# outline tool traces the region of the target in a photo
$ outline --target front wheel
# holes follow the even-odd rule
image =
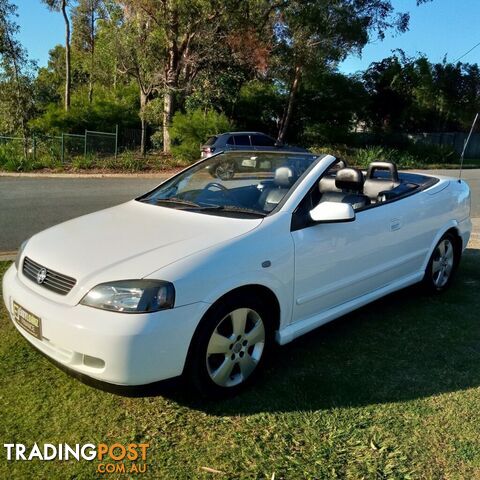
[[[273,342],[273,332],[271,326],[271,319],[268,311],[263,304],[255,299],[235,295],[215,306],[211,310],[202,321],[194,338],[189,356],[187,372],[190,380],[197,389],[204,395],[210,397],[220,397],[237,393],[253,380],[258,374],[263,364],[265,357]]]
[[[459,253],[455,247],[455,237],[450,233],[446,233],[437,244],[433,252],[426,270],[423,282],[428,291],[441,293],[450,286],[453,279],[456,268],[459,262]]]

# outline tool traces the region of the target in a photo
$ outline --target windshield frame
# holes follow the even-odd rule
[[[315,158],[307,168],[297,179],[275,208],[263,215],[259,210],[257,219],[268,217],[280,211],[283,206],[291,195],[297,189],[309,172],[327,155],[308,152],[302,152],[286,150],[277,151],[265,150],[256,150],[252,149],[245,149],[240,152],[244,154],[252,153],[254,155],[262,154],[275,155],[292,155],[301,156],[309,155]],[[199,166],[200,164],[208,162],[220,155],[238,154],[240,151],[232,150],[221,150],[206,158],[200,159],[196,162],[171,176],[166,179],[152,189],[133,200],[145,203],[145,199],[168,182],[173,181],[178,177]],[[226,210],[216,209],[197,210],[193,208],[188,212],[194,212],[204,214],[233,213]],[[255,218],[254,216],[242,218]],[[223,215],[232,218],[233,216],[227,215]]]

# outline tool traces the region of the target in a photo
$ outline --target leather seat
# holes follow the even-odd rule
[[[347,161],[340,159],[330,169],[325,176],[320,179],[319,185],[319,189],[320,193],[333,192],[341,192],[341,190],[335,186],[335,172],[341,169],[348,167]],[[331,170],[333,173],[329,173]]]
[[[372,201],[379,201],[379,194],[382,192],[391,190],[399,186],[401,182],[400,182],[396,165],[390,162],[373,162],[368,166],[367,176],[364,185],[363,191]],[[375,174],[379,171],[384,171],[388,172],[387,175],[380,177],[376,177]]]
[[[322,194],[321,202],[332,202],[347,203],[351,204],[354,209],[358,209],[370,205],[370,198],[362,193],[364,182],[363,175],[360,170],[353,168],[343,168],[337,172],[335,179],[335,186],[337,191],[328,191],[322,192],[324,185],[322,187],[321,180],[319,183],[319,189]]]
[[[269,212],[273,210],[283,198],[296,180],[296,177],[293,171],[290,167],[280,167],[275,170],[274,179],[274,187],[265,189],[261,194],[258,201],[261,207],[265,212]]]
[[[332,176],[328,175],[330,176],[325,176],[319,180],[319,189],[320,193],[335,192],[341,192],[341,190],[335,186],[335,176]]]

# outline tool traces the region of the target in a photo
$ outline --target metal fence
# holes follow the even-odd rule
[[[36,161],[46,157],[63,164],[71,163],[75,158],[86,157],[116,157],[122,150],[135,150],[139,148],[141,135],[135,129],[128,129],[121,135],[117,126],[114,132],[103,132],[87,130],[82,134],[63,133],[56,136],[33,134],[28,138],[0,135],[0,145],[9,145],[12,151],[18,155],[22,155]]]

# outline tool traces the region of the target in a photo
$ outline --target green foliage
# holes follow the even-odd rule
[[[134,172],[140,171],[144,169],[146,165],[145,157],[137,153],[128,151],[121,154],[118,158],[116,164],[123,170]]]
[[[25,163],[22,145],[21,141],[16,140],[14,141],[8,141],[5,143],[0,144],[0,169],[8,171],[20,171],[24,169]]]
[[[38,133],[58,135],[63,132],[83,134],[86,129],[108,132],[115,132],[115,125],[128,127],[138,127],[138,120],[136,98],[136,89],[132,86],[121,87],[115,92],[109,92],[106,88],[98,89],[93,101],[89,103],[86,89],[79,91],[68,113],[60,104],[49,104],[43,114],[30,122],[30,128]]]
[[[399,168],[427,168],[433,166],[455,166],[458,162],[458,157],[453,150],[444,146],[428,145],[422,144],[408,143],[398,148],[392,147],[387,147],[380,145],[368,145],[361,148],[344,145],[330,145],[314,146],[309,149],[313,152],[318,153],[332,154],[338,158],[344,159],[350,164],[362,168],[366,168],[371,162],[378,161],[388,161],[396,163]]]
[[[171,136],[173,144],[172,151],[174,157],[181,160],[190,161],[198,160],[200,156],[200,146],[206,141],[209,136],[231,130],[232,128],[232,123],[224,114],[216,112],[212,110],[204,111],[199,109],[183,113],[177,112],[173,119],[171,130]]]
[[[367,106],[366,117],[369,123],[374,129],[388,132],[401,131],[407,132],[438,131],[459,131],[468,129],[475,114],[480,109],[480,98],[478,94],[480,87],[480,70],[477,64],[472,65],[459,63],[453,64],[445,62],[433,64],[424,57],[408,58],[401,52],[372,64],[363,75],[363,80],[370,97],[370,101]]]
[[[91,154],[86,154],[88,155],[84,155],[78,156],[73,158],[71,163],[73,168],[76,169],[87,169],[85,170],[91,169],[95,167],[97,163],[97,158],[95,155]]]
[[[455,152],[453,148],[445,145],[440,145],[421,143],[417,142],[409,145],[407,148],[408,152],[414,157],[423,159],[426,164],[441,163],[449,163],[451,164],[458,163],[459,159],[459,155]]]
[[[370,146],[363,149],[359,149],[356,154],[355,159],[355,165],[362,167],[367,167],[371,163],[375,161],[391,161],[394,154],[394,150],[386,150],[385,148],[378,146]]]
[[[253,80],[244,84],[238,93],[238,97],[237,104],[235,108],[235,118],[237,126],[242,129],[267,132],[276,135],[277,124],[275,120],[280,117],[283,110],[283,99],[278,88],[271,81],[263,80]]]
[[[373,65],[363,74],[346,76],[336,70],[339,61],[352,51],[360,51],[372,33],[383,35],[390,28],[405,31],[409,16],[397,11],[393,0],[324,0],[317,2],[295,0],[274,4],[269,0],[224,1],[221,6],[209,0],[162,2],[158,0],[81,0],[75,1],[43,0],[54,12],[66,7],[72,25],[71,66],[72,97],[69,112],[65,111],[66,48],[58,44],[51,50],[48,65],[37,71],[16,38],[15,7],[10,0],[0,0],[0,133],[28,136],[32,133],[51,135],[72,133],[83,134],[86,129],[113,133],[116,126],[134,128],[146,127],[142,145],[164,149],[163,122],[170,124],[174,111],[180,112],[174,118],[170,134],[176,161],[191,161],[199,157],[198,147],[210,134],[232,128],[228,118],[240,129],[263,131],[277,137],[280,132],[288,143],[302,145],[343,144],[358,147],[383,145],[383,154],[400,158],[405,166],[417,162],[451,162],[456,157],[451,150],[399,142],[389,137],[408,132],[465,130],[480,107],[480,70],[478,65],[431,63],[425,57],[407,58],[401,51]],[[58,146],[36,156],[38,165],[58,163],[60,156]],[[376,152],[359,152],[358,162],[364,162]],[[79,155],[84,151],[77,146],[67,149],[68,156]],[[293,107],[288,122],[284,121],[289,98]],[[353,132],[360,130],[368,132],[362,141]],[[294,80],[299,80],[295,91],[290,91]],[[156,129],[150,140],[149,133]]]

